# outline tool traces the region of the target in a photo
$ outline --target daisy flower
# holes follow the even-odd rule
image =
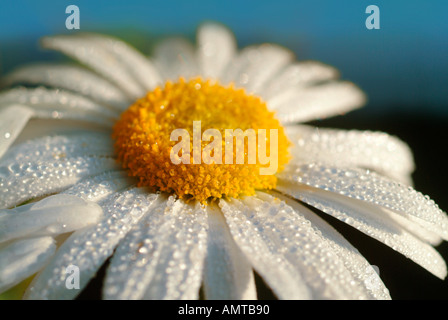
[[[103,288],[104,299],[197,299],[201,286],[206,299],[253,299],[257,298],[254,277],[256,271],[279,299],[390,299],[389,292],[366,259],[335,230],[307,207],[311,206],[342,221],[399,252],[442,279],[447,275],[445,262],[433,246],[448,238],[448,217],[434,202],[411,187],[410,175],[414,168],[411,152],[405,143],[384,133],[316,128],[298,123],[342,114],[364,105],[366,96],[353,83],[339,80],[337,69],[315,61],[296,62],[293,54],[285,48],[271,44],[253,45],[237,51],[235,38],[224,26],[207,23],[198,29],[196,48],[184,39],[167,39],[156,46],[153,56],[148,58],[121,40],[99,34],[52,35],[41,40],[44,48],[60,51],[83,64],[40,64],[24,66],[3,78],[5,88],[0,93],[0,285],[1,292],[36,274],[24,295],[29,299],[74,299],[110,257]],[[260,157],[253,163],[198,163],[187,153],[176,159],[192,160],[191,164],[170,162],[170,151],[175,143],[169,134],[176,128],[183,128],[194,135],[193,121],[200,120],[203,139],[206,129],[278,130],[278,141],[270,136],[258,141],[257,150],[273,146],[269,156],[278,156],[278,171],[274,174],[262,175],[259,170],[267,166]],[[13,143],[31,118],[76,120],[91,124],[64,132],[60,130],[20,143]],[[190,144],[195,148],[207,146],[210,141]],[[76,280],[69,270],[80,270]]]

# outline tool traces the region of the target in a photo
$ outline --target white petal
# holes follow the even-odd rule
[[[118,116],[118,112],[112,111],[108,108],[80,95],[63,90],[57,89],[48,89],[41,87],[33,89],[22,88],[20,87],[7,90],[0,93],[0,109],[8,106],[12,104],[21,104],[26,106],[33,110],[36,117],[40,118],[59,119],[78,119],[93,122],[107,126],[111,126]]]
[[[20,134],[12,146],[13,149],[17,146],[29,141],[48,136],[65,135],[84,132],[100,132],[108,135],[110,141],[111,127],[108,127],[96,124],[92,122],[87,122],[82,120],[58,119],[44,119],[34,118],[29,121]]]
[[[3,109],[0,109],[0,159],[9,148],[9,147],[14,141],[21,132],[30,118],[35,114],[30,108],[21,105],[15,104],[16,105],[11,105]]]
[[[278,190],[294,197],[350,225],[371,237],[389,246],[415,262],[435,275],[443,279],[446,275],[446,266],[444,260],[434,248],[412,235],[388,216],[381,207],[346,197],[330,192],[290,182],[280,180],[276,188]]]
[[[261,88],[269,78],[288,63],[292,61],[294,57],[292,52],[282,47],[271,44],[264,44],[257,46],[251,46],[244,49],[241,52],[232,62],[222,79],[223,84],[234,82],[236,87],[245,87],[249,93],[262,91]]]
[[[4,83],[8,85],[21,84],[26,83],[40,85],[45,85],[73,91],[89,98],[101,104],[107,105],[121,110],[130,105],[132,101],[117,87],[108,81],[87,69],[74,65],[41,64],[43,63],[21,67],[5,77]]]
[[[246,258],[236,244],[231,235],[228,227],[220,210],[211,206],[207,207],[209,227],[207,252],[204,269],[204,293],[207,300],[253,300],[257,298],[253,272],[251,266]]]
[[[107,299],[197,299],[201,282],[203,261],[206,249],[206,214],[201,206],[188,204],[183,201],[162,197],[150,209],[148,213],[128,235],[116,250],[107,273],[104,294]]]
[[[388,179],[368,170],[339,168],[321,164],[313,164],[299,166],[294,170],[292,165],[278,176],[288,181],[296,181],[303,184],[332,192],[352,198],[364,201],[396,212],[407,218],[412,218],[416,222],[420,221],[428,223],[422,226],[448,240],[448,217],[432,200],[413,189],[413,188]]]
[[[100,41],[87,35],[80,34],[73,36],[61,35],[42,38],[41,44],[45,48],[60,51],[84,64],[103,76],[108,80],[114,83],[128,95],[131,99],[135,99],[143,95],[144,91],[121,60]]]
[[[283,92],[284,92],[293,88],[298,88],[317,84],[319,82],[337,79],[339,76],[339,72],[335,68],[316,61],[305,61],[299,62],[292,63],[273,76],[261,93],[264,99],[268,100]]]
[[[201,75],[208,78],[218,79],[234,56],[236,51],[236,42],[232,33],[225,27],[221,25],[213,23],[207,23],[199,28],[197,35],[197,58]]]
[[[103,209],[104,215],[102,221],[95,226],[75,232],[64,242],[46,268],[34,279],[24,296],[29,299],[73,299],[87,284],[101,266],[112,253],[119,242],[139,220],[157,197],[157,195],[148,193],[146,189],[137,188],[110,196],[100,203]],[[79,268],[80,290],[68,290],[65,285],[67,275],[66,268],[72,264]]]
[[[32,239],[20,240],[9,244],[0,248],[0,293],[5,291],[24,280],[42,268],[48,261],[54,253],[56,247],[52,238],[50,237],[41,237]]]
[[[65,194],[74,195],[83,199],[96,202],[100,201],[111,194],[127,188],[136,183],[135,179],[127,176],[127,172],[123,171],[114,171],[110,172],[106,172],[92,177],[88,177],[82,180],[70,188],[62,192],[61,194]]]
[[[430,231],[426,228],[422,226],[423,221],[416,222],[412,221],[412,217],[404,217],[392,211],[384,209],[384,213],[389,216],[389,218],[393,220],[398,223],[401,227],[409,232],[415,236],[419,239],[428,243],[432,245],[432,246],[436,246],[440,244],[443,240],[443,239],[435,233]]]
[[[12,206],[17,205],[25,201],[36,197],[53,193],[59,192],[75,183],[85,176],[94,175],[110,170],[117,170],[119,166],[114,159],[110,158],[90,157],[73,157],[71,158],[61,158],[50,161],[46,160],[28,161],[13,164],[7,167],[0,167],[0,208],[8,208]]]
[[[155,47],[154,54],[155,63],[159,70],[165,80],[177,81],[180,76],[186,79],[200,75],[199,74],[199,69],[197,65],[196,57],[194,48],[192,44],[186,40],[181,38],[168,38],[160,43]]]
[[[284,48],[270,44],[263,44],[258,50],[259,57],[257,59],[251,58],[250,64],[240,71],[240,74],[238,79],[242,85],[246,88],[248,92],[252,92],[259,93],[263,92],[264,85],[280,70],[294,59],[294,56],[292,52]]]
[[[179,209],[183,211],[175,213],[175,220],[171,223],[171,227],[179,231],[175,233],[170,232],[170,236],[167,240],[171,245],[170,250],[164,250],[159,258],[158,264],[155,271],[155,276],[149,285],[142,299],[155,299],[159,300],[163,299],[167,300],[180,299],[187,300],[198,299],[203,272],[203,263],[206,250],[206,213],[203,207],[197,203],[194,209],[190,204],[183,203]],[[185,217],[182,213],[186,213]]]
[[[280,299],[310,299],[312,295],[305,283],[305,281],[295,266],[288,261],[280,251],[278,246],[274,240],[264,235],[262,227],[257,216],[253,214],[253,210],[244,206],[239,200],[233,199],[229,201],[220,200],[219,204],[225,217],[231,233],[238,246],[255,269],[261,276]]]
[[[403,142],[397,138],[381,132],[360,131],[354,130],[349,131],[332,129],[324,129],[305,126],[287,126],[286,133],[293,145],[290,152],[293,157],[292,162],[296,164],[303,164],[317,162],[331,164],[335,166],[350,167],[356,167],[374,170],[379,173],[401,181],[406,182],[410,180],[410,175],[415,168],[412,153],[408,146]]]
[[[0,202],[3,207],[8,207],[19,204],[24,200],[54,192],[58,192],[76,182],[86,175],[99,173],[119,167],[112,157],[114,153],[111,139],[107,133],[89,131],[69,133],[63,136],[45,137],[25,142],[10,149],[0,161]]]
[[[53,195],[36,202],[11,209],[0,210],[0,243],[17,238],[56,235],[73,231],[94,224],[99,221],[102,215],[102,209],[96,204],[71,195]]]
[[[353,276],[370,294],[369,299],[391,299],[388,290],[378,275],[364,257],[360,254],[358,250],[354,247],[341,235],[326,222],[317,215],[296,201],[284,196],[277,192],[272,192],[273,196],[280,199],[293,208],[298,214],[302,215],[311,222],[314,227],[321,232],[322,238],[325,243],[330,246],[333,250],[343,262],[345,266]],[[265,199],[264,195],[259,193],[258,196],[263,199]]]
[[[97,132],[93,131],[78,131],[74,132],[68,132],[64,135],[52,136],[47,136],[40,138],[29,140],[13,147],[8,151],[0,161],[0,172],[6,172],[5,167],[23,162],[30,162],[47,160],[52,161],[60,159],[62,160],[68,158],[85,156],[110,157],[114,156],[113,142],[110,137],[110,133]]]
[[[368,299],[368,293],[364,284],[356,281],[343,262],[328,244],[322,234],[316,230],[309,220],[279,199],[262,193],[257,193],[259,199],[252,197],[245,198],[243,202],[254,209],[250,214],[250,221],[260,228],[264,237],[271,239],[279,252],[300,272],[306,284],[310,288],[315,299]]]
[[[130,73],[137,81],[144,90],[151,90],[161,83],[161,78],[159,73],[151,61],[140,52],[126,43],[116,38],[99,34],[86,34],[83,36],[90,38],[96,43],[100,43],[109,52],[113,54],[115,58],[127,68]]]
[[[285,123],[300,122],[304,122],[343,114],[360,107],[365,104],[366,100],[364,93],[351,82],[341,81],[339,82],[330,82],[319,85],[308,87],[290,89],[268,100],[267,104],[269,108],[276,111],[278,119]]]
[[[169,226],[170,219],[164,219],[165,212],[170,214],[174,209],[174,198],[170,197],[169,201],[165,196],[159,196],[152,204],[147,213],[140,221],[133,230],[130,231],[118,246],[112,258],[106,274],[103,291],[103,295],[105,299],[141,299],[154,275],[158,260],[162,250],[169,250],[171,243],[165,243],[165,233],[158,233],[159,228],[166,231],[167,227],[163,227],[165,223]]]

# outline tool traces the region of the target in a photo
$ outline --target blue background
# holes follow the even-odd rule
[[[42,35],[76,32],[65,29],[65,8],[72,3],[80,8],[81,31],[97,31],[118,35],[148,53],[155,40],[167,35],[182,35],[193,39],[197,25],[206,20],[219,21],[229,26],[235,33],[240,46],[262,42],[274,42],[292,49],[299,59],[316,59],[335,66],[341,70],[343,78],[354,81],[365,90],[369,98],[368,106],[363,112],[377,113],[394,112],[430,113],[448,117],[448,95],[446,87],[448,83],[448,1],[381,1],[377,0],[363,1],[261,1],[139,1],[135,0],[121,1],[32,1],[18,0],[0,2],[0,64],[2,74],[23,63],[62,57],[38,50],[38,40]],[[364,26],[367,15],[364,10],[370,3],[380,7],[381,21],[381,30],[369,30]]]

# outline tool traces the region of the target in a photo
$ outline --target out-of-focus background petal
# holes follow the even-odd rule
[[[448,21],[446,17],[448,10],[448,2],[440,0],[428,1],[369,1],[330,0],[304,1],[239,1],[235,0],[219,1],[194,0],[188,1],[102,0],[98,1],[37,1],[15,0],[0,3],[0,64],[5,72],[20,63],[54,56],[37,50],[37,41],[42,35],[76,32],[65,29],[65,7],[75,3],[81,11],[81,31],[101,31],[125,36],[142,49],[148,49],[148,43],[138,43],[147,36],[148,40],[154,40],[161,36],[174,34],[192,37],[198,24],[207,20],[219,21],[227,25],[234,31],[240,46],[260,42],[275,42],[292,49],[299,59],[317,59],[335,66],[341,70],[344,77],[360,85],[369,95],[369,112],[380,112],[384,109],[396,108],[407,112],[412,109],[418,112],[435,112],[448,116],[448,94],[443,84],[448,84]],[[380,30],[369,30],[365,27],[366,7],[372,3],[380,8]],[[130,31],[138,32],[138,36],[132,36]]]

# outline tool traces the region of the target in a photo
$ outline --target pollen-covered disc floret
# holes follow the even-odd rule
[[[232,163],[225,159],[226,129],[252,129],[258,134],[260,129],[266,130],[266,155],[278,160],[277,172],[283,169],[289,158],[288,149],[289,142],[279,122],[261,99],[231,85],[225,87],[216,82],[198,78],[187,81],[181,78],[177,83],[167,82],[164,87],[158,87],[137,101],[126,110],[114,126],[113,137],[115,141],[115,148],[123,167],[128,169],[131,175],[139,178],[139,185],[153,188],[157,190],[176,193],[180,198],[193,198],[203,203],[212,198],[220,198],[224,196],[237,197],[243,195],[252,195],[256,189],[270,189],[276,186],[276,178],[274,174],[260,174],[260,169],[270,166],[258,157],[261,141],[257,138],[256,148],[257,152],[256,162],[249,163],[248,153],[254,150],[249,148],[249,138],[244,141],[244,164],[236,163],[237,143],[236,138]],[[218,129],[222,136],[222,163],[199,163],[193,159],[194,147],[200,145],[202,150],[214,140],[204,141],[202,134],[208,129]],[[190,136],[189,163],[173,163],[170,154],[178,141],[171,141],[171,133],[176,129],[185,129]],[[201,126],[200,143],[194,141],[193,122],[200,121]],[[271,129],[278,129],[278,143],[276,147],[271,148]]]

